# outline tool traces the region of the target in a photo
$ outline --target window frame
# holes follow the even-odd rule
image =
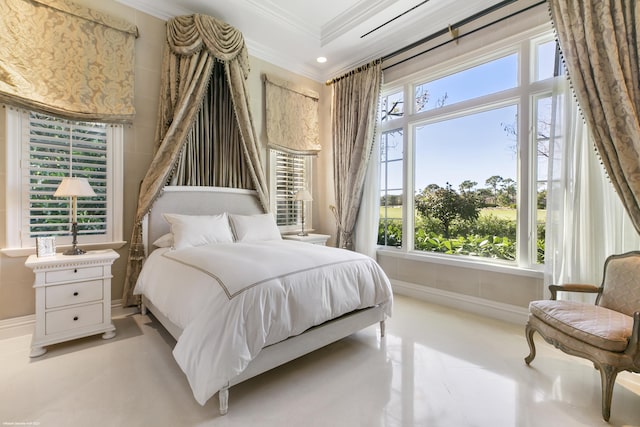
[[[553,94],[553,90],[567,88],[562,76],[535,81],[537,73],[537,46],[554,39],[553,31],[546,25],[540,25],[497,42],[406,75],[383,87],[381,97],[387,97],[400,91],[404,93],[404,115],[379,123],[379,134],[398,128],[403,129],[403,234],[401,247],[379,245],[377,250],[413,259],[428,259],[451,265],[479,266],[491,270],[501,269],[541,272],[545,265],[536,263],[536,232],[535,223],[537,203],[531,198],[537,195],[536,171],[536,132],[528,127],[528,122],[533,123],[537,99]],[[478,257],[442,254],[414,249],[415,238],[413,230],[415,226],[414,207],[414,198],[408,196],[414,192],[416,159],[415,154],[415,127],[516,103],[518,110],[517,128],[526,130],[518,133],[516,163],[517,172],[518,222],[515,262]],[[430,109],[415,114],[415,90],[417,86],[504,56],[518,52],[518,83],[517,87],[444,106],[436,110]],[[378,194],[382,194],[383,188],[378,187]]]
[[[28,129],[29,111],[5,106],[5,116],[6,186],[6,240],[1,252],[9,256],[25,256],[35,253],[35,238],[27,237],[23,239],[23,231],[29,222],[29,193],[26,189],[29,178],[29,134],[24,129]],[[108,124],[106,128],[107,134],[107,179],[106,206],[107,226],[105,234],[94,235],[90,234],[78,236],[78,244],[94,249],[107,248],[118,249],[126,243],[123,239],[123,160],[124,130],[122,125]],[[57,248],[71,247],[71,230],[69,234],[57,237]]]
[[[270,208],[277,220],[277,178],[276,167],[279,153],[287,155],[297,155],[285,151],[274,148],[268,148],[269,154],[269,163],[268,174],[270,198]],[[312,182],[313,156],[307,155],[300,155],[304,160],[305,164],[304,179],[306,184],[305,186],[313,195],[312,186]],[[301,202],[305,204],[304,209],[304,217],[305,231],[309,232],[313,231],[313,217],[310,202]],[[284,234],[299,232],[301,228],[301,218],[298,214],[296,224],[284,225],[278,225],[279,230]]]

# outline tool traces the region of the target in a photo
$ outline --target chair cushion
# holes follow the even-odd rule
[[[629,338],[632,332],[633,317],[602,307],[591,304],[572,301],[554,300],[531,301],[529,308],[531,314],[564,333],[593,346],[606,350],[616,352],[623,352],[627,347]]]

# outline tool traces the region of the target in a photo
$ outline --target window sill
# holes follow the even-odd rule
[[[114,242],[92,243],[77,245],[85,250],[114,249],[118,249],[124,246],[128,242],[124,241],[118,241]],[[0,249],[0,253],[1,253],[9,257],[25,257],[36,253],[36,247],[27,247],[25,248],[6,248]],[[61,245],[56,247],[56,252],[62,252],[72,247],[69,245]]]
[[[377,250],[377,254],[387,256],[428,263],[448,265],[455,267],[466,268],[522,276],[538,278],[544,278],[543,265],[538,268],[527,268],[504,264],[497,262],[487,262],[480,259],[475,259],[468,257],[462,258],[458,256],[425,253],[421,253],[416,251],[409,252],[405,252],[400,249],[396,249],[388,247],[378,246]]]

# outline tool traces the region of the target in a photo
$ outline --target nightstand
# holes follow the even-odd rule
[[[29,256],[24,265],[35,272],[34,286],[36,294],[35,314],[36,320],[30,357],[37,357],[47,352],[43,346],[101,333],[104,340],[115,337],[115,328],[111,320],[111,265],[119,256],[114,250],[89,251],[81,255],[66,255],[58,254],[48,257]]]
[[[316,234],[309,233],[307,236],[301,236],[296,234],[286,235],[282,235],[283,239],[299,241],[313,244],[322,245],[322,246],[326,245],[326,241],[329,239],[330,235]]]

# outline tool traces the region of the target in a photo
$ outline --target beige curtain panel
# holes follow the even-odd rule
[[[337,222],[338,232],[335,246],[354,250],[354,231],[360,206],[365,177],[374,142],[380,92],[382,81],[382,65],[380,59],[357,69],[340,78],[333,80],[332,113],[332,125],[334,160],[334,183],[336,203],[332,208]]]
[[[132,122],[135,114],[134,103],[134,42],[138,34],[136,26],[119,19],[82,7],[65,0],[1,0],[0,8],[0,102],[33,110],[41,111],[74,120],[96,121],[116,123]]]
[[[319,120],[318,105],[319,95],[314,91],[298,86],[274,76],[263,74],[265,85],[267,137],[270,147],[297,155],[316,155],[321,149],[319,138]]]
[[[240,137],[241,150],[249,175],[263,207],[267,212],[269,204],[267,184],[248,100],[246,81],[249,71],[249,59],[242,34],[233,27],[212,17],[203,15],[191,15],[172,18],[167,24],[165,53],[162,68],[160,102],[156,135],[157,146],[154,158],[140,186],[137,209],[131,241],[123,295],[123,306],[136,304],[137,300],[132,293],[144,260],[144,249],[142,239],[142,220],[166,183],[170,180],[177,166],[177,162],[202,106],[216,61],[221,62],[232,101],[235,121]]]
[[[622,201],[636,229],[640,234],[640,46],[638,38],[640,34],[640,7],[637,0],[549,0],[550,10],[570,79],[578,102],[591,132],[600,157],[615,189]]]

